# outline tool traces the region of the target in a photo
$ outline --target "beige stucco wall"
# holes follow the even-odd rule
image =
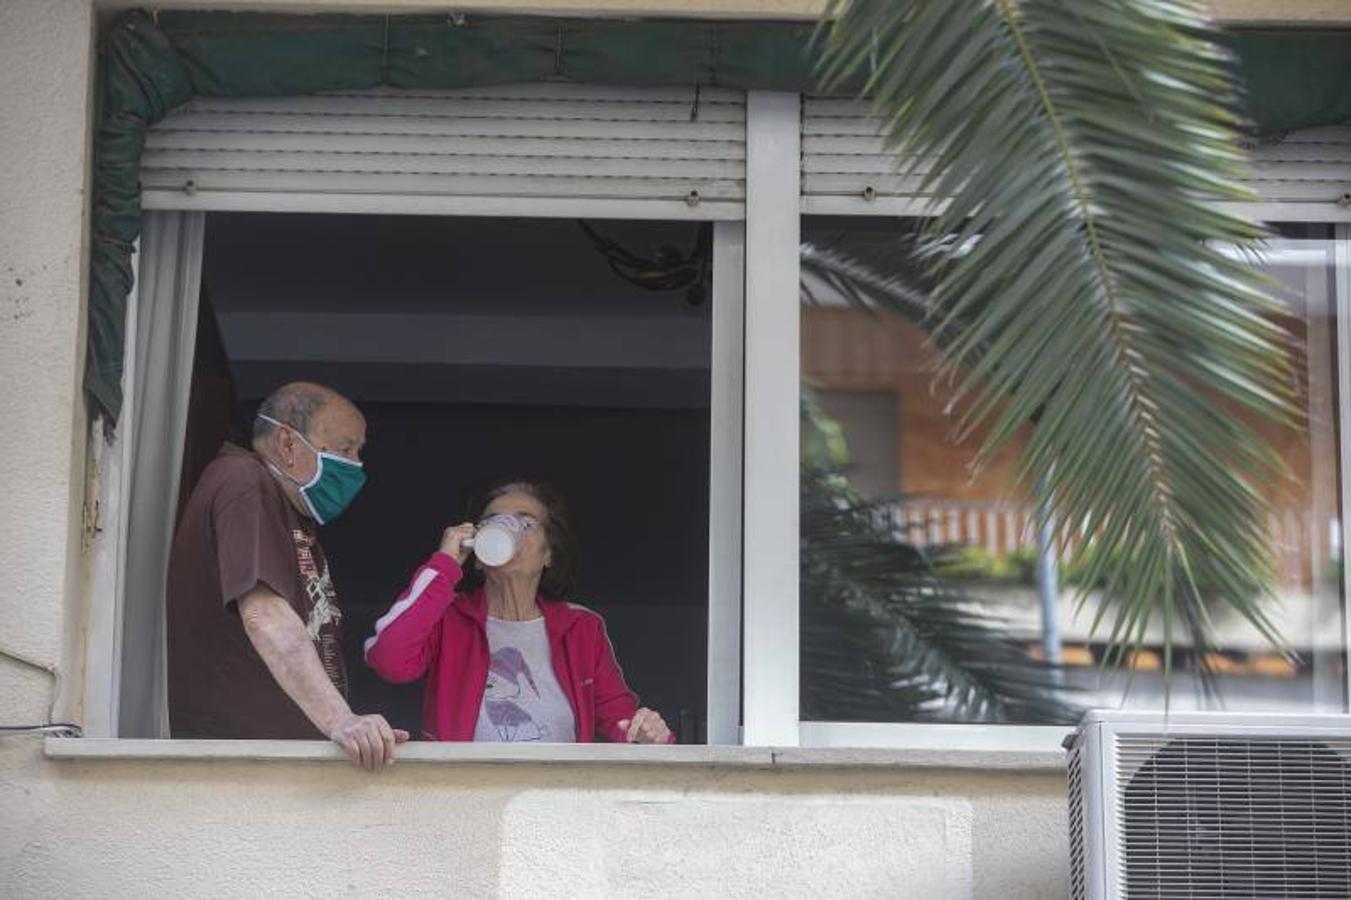
[[[968,774],[946,771],[797,770],[779,771],[677,767],[406,764],[370,777],[341,763],[47,762],[35,756],[36,742],[14,741],[0,752],[0,878],[6,896],[139,897],[231,896],[710,897],[1052,898],[1065,895],[1064,787],[1058,775]]]
[[[733,896],[849,895],[1054,897],[1064,892],[1063,779],[1055,773],[1036,775],[838,769],[785,772],[710,768],[409,765],[369,777],[337,762],[59,762],[45,758],[39,738],[0,738],[0,894],[24,897],[422,895]],[[82,646],[81,514],[85,414],[79,400],[93,13],[89,0],[3,0],[0,8],[0,257],[0,650],[28,661],[0,656],[0,724],[80,717],[77,692],[58,695],[54,668],[65,686],[78,685]]]
[[[402,766],[372,778],[334,762],[58,762],[44,757],[39,739],[0,739],[0,891],[9,896],[297,896],[343,894],[577,895],[999,897],[1062,897],[1065,867],[1063,776],[950,770],[811,769],[779,771],[715,768],[435,765]],[[78,391],[82,343],[93,12],[91,0],[0,0],[0,273],[0,724],[81,717],[77,687],[83,648],[81,516],[85,418]],[[817,0],[540,0],[469,5],[473,8],[787,16],[813,14]],[[445,8],[438,0],[352,3],[274,0],[267,8]],[[1345,4],[1284,1],[1285,16],[1346,13]],[[1217,7],[1253,8],[1236,0],[1216,0]]]
[[[1214,16],[1222,22],[1282,25],[1311,25],[1344,23],[1351,22],[1351,3],[1346,0],[1209,0],[1209,6]]]
[[[82,492],[84,416],[77,389],[82,355],[84,252],[92,18],[88,2],[75,1],[0,3],[0,157],[0,424],[0,654],[0,692],[0,722],[45,720],[56,682],[44,668],[70,669],[62,660],[68,622],[79,623],[65,602],[80,597],[79,509]],[[63,678],[63,688],[78,682],[78,676]]]

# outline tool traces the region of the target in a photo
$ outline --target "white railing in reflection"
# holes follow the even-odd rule
[[[970,501],[915,497],[876,506],[876,524],[889,528],[900,538],[921,547],[956,545],[980,547],[993,557],[1005,557],[1014,552],[1035,553],[1037,543],[1035,514],[1030,505],[981,501]],[[1272,511],[1268,518],[1268,532],[1272,537],[1282,581],[1307,584],[1313,577],[1324,577],[1327,573],[1315,572],[1315,553],[1319,567],[1340,557],[1341,545],[1340,524],[1333,516],[1320,528],[1315,526],[1315,512],[1285,509]],[[1058,549],[1061,559],[1071,558],[1083,534],[1065,540]]]

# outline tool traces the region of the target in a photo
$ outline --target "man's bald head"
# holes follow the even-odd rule
[[[293,382],[277,388],[260,404],[253,426],[253,441],[255,446],[261,441],[271,436],[278,426],[274,422],[289,425],[308,437],[316,415],[331,399],[340,395],[321,385],[304,382]]]
[[[332,389],[322,385],[306,382],[292,382],[273,391],[261,404],[253,425],[253,444],[256,451],[270,445],[279,429],[275,422],[288,426],[298,432],[318,448],[356,459],[365,438],[365,419],[353,403]]]

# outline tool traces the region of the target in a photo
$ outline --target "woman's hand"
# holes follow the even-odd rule
[[[626,732],[626,740],[630,743],[664,744],[670,741],[671,733],[660,714],[653,710],[644,707],[637,710],[631,720],[621,720],[617,725]]]
[[[468,549],[463,543],[475,534],[475,526],[471,523],[466,522],[449,527],[444,531],[439,550],[455,559],[457,563],[463,565],[468,555]]]

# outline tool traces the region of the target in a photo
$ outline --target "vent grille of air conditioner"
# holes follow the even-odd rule
[[[1071,872],[1070,876],[1071,896],[1072,900],[1083,900],[1086,895],[1085,877],[1084,836],[1083,752],[1081,745],[1075,745],[1070,751],[1068,761],[1069,832]]]
[[[1126,735],[1119,735],[1116,742],[1116,823],[1120,835],[1125,897],[1136,898],[1351,898],[1351,738]],[[1074,816],[1071,812],[1071,843],[1075,842]],[[1070,794],[1075,797],[1075,776],[1072,772]],[[1083,849],[1072,847],[1079,859]]]

